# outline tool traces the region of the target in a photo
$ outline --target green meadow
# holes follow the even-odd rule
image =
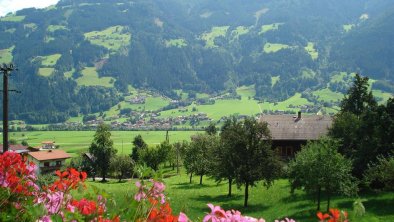
[[[266,53],[274,53],[279,51],[283,49],[286,49],[291,48],[289,45],[276,43],[266,43],[263,48],[263,51]]]
[[[45,56],[41,56],[37,57],[41,60],[41,64],[42,66],[51,67],[55,66],[57,62],[61,57],[63,55],[59,54],[54,54],[52,55]]]
[[[12,62],[13,58],[12,52],[15,47],[16,46],[12,46],[12,47],[5,49],[0,49],[0,64],[6,63],[7,64]]]
[[[95,67],[86,67],[81,71],[82,77],[80,77],[76,80],[78,85],[92,86],[96,86],[113,87],[113,83],[114,81],[112,77],[99,77]]]
[[[205,41],[206,43],[205,47],[208,48],[213,48],[217,47],[214,42],[215,38],[220,37],[225,37],[230,26],[219,26],[215,27],[212,27],[211,31],[210,32],[206,32],[201,35],[201,39]]]
[[[235,27],[237,28],[231,31],[231,36],[234,38],[232,39],[237,39],[240,37],[238,36],[244,35],[248,33],[249,33],[250,29],[248,27],[242,26],[237,26],[239,27]]]
[[[47,77],[51,76],[55,70],[54,68],[39,68],[38,71],[38,75],[42,76]]]
[[[67,27],[62,25],[50,25],[47,27],[47,31],[50,32],[54,32],[58,30],[67,30]]]
[[[261,30],[259,33],[259,34],[263,34],[269,31],[271,31],[278,30],[280,26],[284,24],[285,23],[274,23],[272,24],[266,25],[262,25]]]
[[[20,22],[24,20],[25,18],[25,16],[7,15],[9,16],[7,16],[0,18],[0,21],[7,22]]]
[[[166,188],[165,192],[175,215],[181,212],[185,212],[192,221],[200,221],[210,210],[207,205],[209,203],[220,206],[226,210],[233,209],[239,210],[245,215],[256,217],[262,217],[268,221],[287,217],[304,222],[313,222],[317,221],[316,212],[316,205],[312,198],[302,191],[297,191],[292,195],[290,192],[290,186],[288,181],[284,179],[277,180],[272,187],[268,189],[263,187],[262,183],[258,183],[256,187],[252,187],[249,191],[249,207],[243,208],[244,192],[243,186],[238,190],[234,184],[233,189],[233,193],[231,197],[227,196],[228,183],[224,182],[218,184],[212,180],[205,177],[203,179],[203,185],[198,185],[199,177],[193,177],[192,185],[189,182],[189,177],[183,171],[179,176],[169,168],[164,168],[164,173]],[[394,213],[391,202],[394,198],[394,192],[384,192],[377,195],[373,193],[361,194],[359,197],[367,199],[364,203],[366,210],[366,214],[362,217],[355,217],[352,211],[352,204],[358,197],[334,197],[331,202],[331,207],[338,208],[349,212],[350,221],[365,222],[394,221]],[[123,207],[127,207],[136,191],[135,180],[131,180],[119,183],[112,179],[109,183],[91,182],[87,182],[88,191],[94,186],[104,191],[114,198],[115,208]],[[326,202],[322,200],[322,209],[326,208]]]
[[[353,24],[345,24],[347,25],[343,25],[343,29],[345,32],[349,32],[352,28],[354,28],[355,25]]]
[[[313,60],[316,60],[317,59],[319,54],[318,53],[314,47],[314,43],[312,42],[308,42],[307,46],[305,47],[304,48],[309,55],[310,55]]]
[[[165,40],[165,43],[166,47],[174,47],[181,48],[187,46],[187,43],[185,39],[179,38],[180,39],[175,39]]]
[[[75,153],[86,152],[92,141],[95,131],[33,131],[29,132],[14,132],[10,133],[10,138],[17,140],[20,144],[23,140],[27,141],[30,146],[40,146],[42,141],[46,141],[50,140],[55,141],[60,148],[70,153]],[[159,144],[165,140],[166,131],[111,131],[111,138],[114,142],[114,146],[118,151],[118,153],[129,154],[131,153],[132,145],[131,143],[135,136],[140,134],[148,145],[153,146]],[[190,141],[190,136],[199,132],[195,131],[169,131],[170,142],[172,143],[185,140]]]
[[[316,96],[317,96],[319,101],[330,102],[336,102],[342,100],[344,96],[342,93],[336,92],[331,91],[329,88],[323,88],[325,89],[318,90],[313,92],[312,94]]]
[[[84,34],[85,38],[92,44],[105,47],[106,48],[112,52],[116,52],[120,50],[122,46],[126,46],[130,44],[131,36],[131,34],[127,32],[125,27],[121,26],[113,26],[106,29],[99,31],[95,31],[89,32]]]

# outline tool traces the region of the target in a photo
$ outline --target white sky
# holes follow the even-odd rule
[[[48,6],[56,4],[59,0],[0,0],[0,16],[3,16],[10,12],[14,12],[21,9],[25,8],[29,8],[33,7],[38,8],[44,8]]]

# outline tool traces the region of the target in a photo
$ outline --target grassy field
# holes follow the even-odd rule
[[[24,20],[25,18],[25,16],[18,16],[14,15],[10,15],[8,16],[7,16],[0,18],[0,21],[7,22],[20,22]]]
[[[234,209],[240,210],[243,214],[255,217],[262,217],[268,221],[285,217],[289,217],[304,222],[312,222],[317,221],[316,214],[316,204],[302,191],[297,191],[292,196],[290,193],[290,187],[288,181],[283,179],[276,181],[272,187],[267,189],[260,183],[249,190],[249,207],[245,208],[243,206],[244,190],[233,187],[233,197],[227,197],[228,183],[222,183],[218,184],[211,180],[204,177],[202,186],[198,184],[199,177],[193,177],[193,183],[189,185],[189,178],[183,171],[182,174],[173,176],[164,179],[166,186],[166,194],[171,204],[174,214],[178,214],[181,211],[185,213],[194,221],[201,221],[205,214],[210,211],[206,204],[211,203],[222,206],[225,210]],[[387,221],[394,221],[394,212],[391,204],[394,198],[394,192],[388,193],[359,195],[368,200],[364,203],[367,213],[361,218],[355,218],[352,212],[352,204],[356,198],[336,197],[332,199],[331,206],[337,208],[350,212],[350,221],[364,222]],[[136,190],[134,180],[120,183],[113,181],[104,184],[99,182],[88,182],[88,190],[92,186],[98,187],[113,196],[118,207],[124,207],[128,205],[127,197],[132,198]],[[167,168],[164,172],[174,175],[174,172]],[[326,202],[322,201],[322,210],[326,207]]]
[[[34,31],[35,30],[37,29],[37,25],[34,23],[28,23],[23,25],[25,30],[26,29],[28,28]]]
[[[42,66],[51,67],[55,66],[57,62],[60,58],[63,55],[59,54],[52,54],[54,55],[42,56],[37,57],[41,60],[41,64]]]
[[[325,88],[320,90],[312,92],[313,95],[317,96],[319,101],[330,102],[332,101],[335,102],[340,100],[343,99],[344,95],[341,93],[331,91],[329,88]]]
[[[64,71],[64,76],[67,78],[71,78],[73,74],[75,71],[75,70],[73,67],[72,70],[65,72]]]
[[[113,87],[113,81],[114,81],[112,77],[103,77],[99,78],[98,74],[95,67],[85,67],[83,71],[82,69],[81,75],[82,73],[82,77],[78,78],[76,81],[78,85],[92,86],[96,86]]]
[[[276,83],[280,80],[280,76],[274,76],[272,77],[271,78],[271,87],[275,86]]]
[[[181,39],[174,39],[166,40],[165,43],[166,47],[174,47],[181,48],[187,46],[187,43],[185,39],[179,38]]]
[[[10,133],[10,138],[15,139],[19,142],[26,140],[30,146],[40,146],[42,141],[49,140],[55,141],[57,145],[60,145],[60,148],[70,153],[79,153],[87,150],[92,141],[95,131],[34,131],[30,132],[15,132]],[[148,145],[153,146],[158,144],[164,141],[166,133],[165,131],[112,131],[111,134],[112,134],[111,138],[114,142],[114,146],[118,151],[118,153],[130,154],[132,147],[131,143],[135,136],[140,134]],[[190,141],[190,136],[196,134],[198,131],[169,131],[169,137],[171,143],[185,140]]]
[[[308,42],[307,46],[305,47],[304,47],[306,51],[311,57],[314,61],[315,60],[317,59],[319,54],[318,53],[314,47],[314,43],[312,42]]]
[[[216,27],[212,27],[211,31],[210,32],[206,32],[201,35],[201,39],[205,41],[206,43],[205,47],[209,48],[213,48],[217,47],[214,42],[215,38],[220,37],[225,37],[230,26],[218,26]]]
[[[47,77],[51,76],[55,70],[54,68],[39,68],[38,73],[38,75],[42,76]]]
[[[264,52],[267,53],[274,53],[279,51],[283,49],[291,48],[290,46],[285,44],[271,43],[266,43],[263,48]]]
[[[106,48],[112,52],[117,52],[122,46],[126,46],[130,44],[131,37],[131,33],[125,32],[125,27],[121,26],[113,26],[108,28],[101,31],[95,31],[89,32],[84,34],[85,38],[92,44],[102,46]]]
[[[264,25],[261,27],[261,32],[260,30],[259,34],[263,34],[269,31],[271,31],[278,30],[280,26],[284,24],[285,23],[272,23],[274,24]]]
[[[5,49],[1,49],[0,52],[0,64],[6,63],[7,64],[12,62],[13,58],[12,52],[15,47],[16,46],[12,46],[12,47]]]
[[[354,28],[355,25],[353,24],[345,24],[347,25],[343,25],[343,29],[345,32],[349,32],[352,28]]]
[[[239,27],[235,27],[237,28],[231,31],[231,35],[233,38],[234,39],[238,39],[239,37],[239,36],[247,34],[250,31],[248,27],[242,26],[237,26]]]
[[[50,25],[47,27],[47,31],[50,32],[54,32],[58,30],[67,30],[67,27],[62,25]]]

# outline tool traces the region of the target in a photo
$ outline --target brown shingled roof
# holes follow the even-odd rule
[[[40,161],[45,160],[65,159],[72,157],[64,151],[62,150],[44,150],[46,151],[29,152],[28,155],[29,155],[36,159]]]
[[[260,117],[260,121],[268,122],[268,128],[270,129],[271,135],[273,140],[315,140],[324,135],[328,134],[328,129],[332,124],[332,117],[328,116],[316,115],[303,115],[299,119],[297,115],[264,115]]]
[[[7,150],[12,151],[14,151],[19,153],[22,152],[27,152],[28,150],[27,151],[28,146],[24,146],[20,144],[9,144],[9,149]],[[0,144],[0,153],[4,152],[3,151],[3,144]]]

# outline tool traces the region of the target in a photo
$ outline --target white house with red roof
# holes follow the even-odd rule
[[[64,151],[62,150],[54,150],[50,149],[48,150],[33,152],[29,152],[27,156],[29,162],[33,162],[37,166],[37,174],[40,174],[52,172],[58,170],[63,166],[65,165],[65,160],[69,158],[71,158],[71,156]]]

